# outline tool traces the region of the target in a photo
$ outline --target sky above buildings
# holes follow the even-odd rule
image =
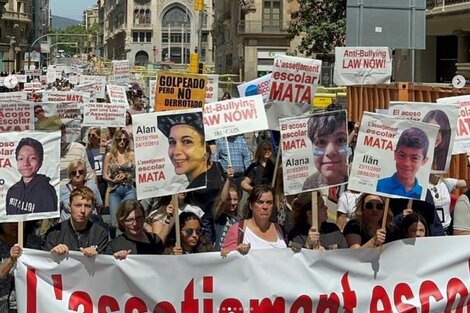
[[[83,11],[87,8],[97,4],[97,0],[50,0],[51,13],[54,15],[70,18],[82,21],[83,17]]]

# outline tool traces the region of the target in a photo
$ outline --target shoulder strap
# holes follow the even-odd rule
[[[283,235],[283,239],[286,243],[287,245],[287,241],[288,237],[286,232],[283,226],[277,223],[274,223],[276,230],[279,233],[277,234],[281,234]]]
[[[238,245],[242,243],[244,238],[245,225],[244,220],[242,220],[238,222],[238,228],[237,245]]]

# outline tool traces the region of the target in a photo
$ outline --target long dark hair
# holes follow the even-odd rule
[[[450,144],[451,130],[450,123],[447,115],[444,111],[440,110],[431,110],[425,116],[422,121],[428,123],[432,120],[434,120],[438,123],[440,127],[439,132],[442,138],[442,142],[434,149],[434,157],[432,167],[433,170],[444,170],[446,163]]]
[[[429,236],[429,231],[426,220],[425,219],[422,215],[413,212],[405,216],[402,221],[400,226],[401,238],[408,238],[407,235],[409,227],[413,224],[419,222],[423,224],[425,228],[425,236]]]

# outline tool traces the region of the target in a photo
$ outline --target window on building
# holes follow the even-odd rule
[[[272,28],[274,30],[279,28],[281,24],[281,4],[280,0],[265,0],[263,4],[263,29],[270,29]]]
[[[151,42],[152,40],[152,33],[150,32],[146,32],[146,42]]]
[[[189,15],[181,8],[177,6],[175,6],[168,11],[163,18],[162,22],[163,26],[167,26],[169,25],[172,27],[177,27],[183,25],[188,24],[190,20]]]
[[[139,40],[139,33],[137,32],[133,32],[133,42],[138,42]]]

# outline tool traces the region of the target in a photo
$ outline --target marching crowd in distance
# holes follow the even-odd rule
[[[312,197],[310,192],[286,196],[283,191],[282,168],[275,169],[275,158],[278,148],[279,133],[262,130],[256,137],[256,148],[253,154],[243,134],[209,142],[195,136],[191,147],[183,147],[175,141],[174,149],[185,158],[187,165],[179,171],[190,180],[201,174],[200,167],[207,176],[207,188],[177,195],[177,208],[171,201],[171,197],[137,200],[135,188],[135,165],[132,132],[132,115],[142,112],[141,100],[131,96],[131,110],[126,119],[127,126],[123,128],[91,128],[86,131],[84,143],[62,141],[60,156],[60,218],[40,221],[26,222],[24,247],[38,249],[62,255],[74,250],[90,257],[99,254],[113,255],[117,260],[125,260],[128,255],[149,254],[172,254],[176,255],[218,251],[225,256],[233,250],[245,255],[252,249],[286,248],[327,250],[349,248],[371,248],[399,239],[429,236],[462,235],[470,234],[470,194],[462,193],[452,211],[451,194],[456,188],[464,190],[467,186],[466,180],[430,175],[426,201],[415,200],[411,202],[406,199],[391,199],[389,212],[384,216],[385,199],[381,196],[360,193],[343,186],[330,188],[328,200],[322,192],[316,193],[318,228],[312,226]],[[10,305],[13,279],[9,273],[23,250],[18,245],[17,223],[1,223],[0,228],[0,251],[3,261],[0,265],[0,305]],[[309,136],[315,137],[314,146],[319,143],[313,158],[332,158],[347,151],[351,160],[357,139],[358,123],[349,122],[347,137],[339,140],[317,125],[309,125]],[[65,127],[52,120],[44,121],[42,108],[37,105],[34,114],[45,127],[57,127],[65,133]],[[335,223],[328,221],[328,209],[324,200],[337,206]],[[320,181],[325,182],[333,179],[331,171],[323,172],[319,168]],[[179,218],[181,245],[176,245],[175,218]],[[29,143],[25,143],[41,161],[44,153]],[[205,149],[204,160],[198,159],[192,149]],[[107,215],[111,218],[107,224],[102,217]]]

